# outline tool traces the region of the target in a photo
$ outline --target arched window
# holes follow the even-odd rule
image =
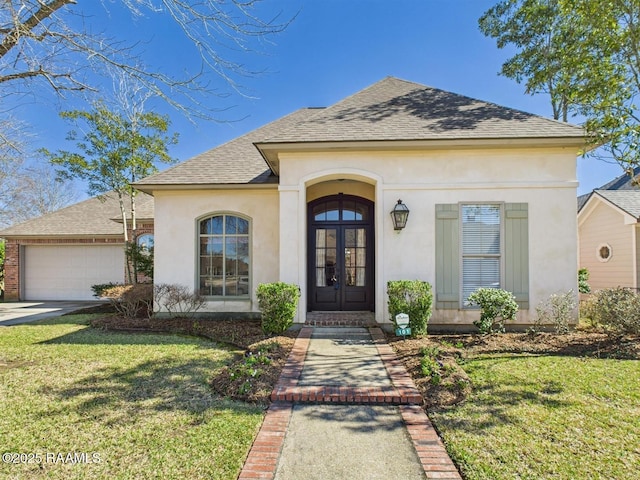
[[[250,225],[248,220],[240,217],[228,214],[219,214],[200,220],[199,225],[199,287],[201,295],[221,297],[248,297],[250,290],[250,276],[249,230]]]

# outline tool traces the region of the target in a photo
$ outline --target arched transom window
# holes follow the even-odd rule
[[[201,295],[223,297],[245,297],[249,295],[250,283],[249,220],[229,214],[219,214],[200,220],[199,225],[199,287]]]

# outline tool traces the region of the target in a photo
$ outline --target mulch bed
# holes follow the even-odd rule
[[[482,354],[498,353],[521,354],[562,355],[602,358],[640,359],[640,336],[610,337],[602,333],[582,331],[575,331],[565,335],[546,333],[529,334],[525,333],[511,333],[488,335],[465,334],[455,335],[431,335],[420,338],[403,340],[391,334],[386,337],[399,358],[403,362],[424,398],[424,403],[427,409],[443,408],[464,401],[471,391],[472,386],[468,377],[460,365],[466,359]],[[97,319],[92,322],[92,327],[116,330],[176,333],[199,336],[232,346],[239,350],[235,360],[229,365],[212,373],[211,387],[216,393],[226,397],[263,405],[268,404],[270,394],[277,381],[295,341],[298,331],[289,331],[277,336],[266,335],[262,332],[260,320],[157,319],[126,319],[113,315]],[[443,373],[441,382],[436,382],[422,373],[421,361],[423,348],[438,349],[437,360]],[[247,358],[258,355],[264,350],[269,360],[265,364],[248,365]]]
[[[487,335],[466,334],[462,335],[431,335],[420,338],[403,340],[391,334],[388,335],[388,341],[406,367],[424,398],[426,409],[439,409],[464,401],[471,391],[471,384],[468,377],[460,365],[466,359],[477,355],[497,353],[550,355],[561,355],[599,358],[640,359],[640,336],[610,337],[602,333],[582,331],[575,331],[565,335],[546,333],[531,334],[523,333],[510,333]],[[437,385],[422,373],[421,362],[423,348],[439,350],[437,358],[447,375]]]

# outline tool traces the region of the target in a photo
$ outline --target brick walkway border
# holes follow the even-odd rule
[[[389,388],[373,387],[324,387],[320,386],[302,387],[297,386],[314,328],[304,326],[300,331],[281,374],[278,382],[271,395],[272,403],[267,412],[260,430],[246,460],[238,480],[262,479],[274,479],[294,403],[358,403],[398,405],[409,435],[422,465],[427,479],[454,480],[461,480],[461,476],[446,451],[445,447],[421,406],[422,398],[406,369],[396,356],[379,326],[368,329],[394,386]]]

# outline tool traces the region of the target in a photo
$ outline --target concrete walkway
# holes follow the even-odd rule
[[[55,317],[84,308],[90,307],[100,304],[100,302],[92,301],[34,301],[30,302],[0,302],[0,326],[8,326],[22,324],[46,318]]]
[[[240,480],[255,479],[296,480],[300,479],[365,480],[462,479],[421,406],[422,398],[411,378],[386,341],[380,328],[340,327],[303,327],[300,332],[278,383],[271,396],[273,402],[239,476]]]

